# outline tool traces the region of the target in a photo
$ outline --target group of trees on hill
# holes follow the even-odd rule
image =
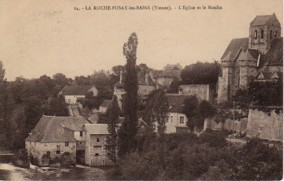
[[[0,135],[0,140],[2,148],[11,149],[24,148],[24,140],[28,135],[28,134],[34,127],[42,115],[53,115],[64,116],[69,114],[63,97],[58,95],[59,91],[70,82],[70,79],[66,78],[65,75],[59,73],[54,75],[52,78],[44,75],[39,78],[29,80],[18,76],[14,81],[8,82],[5,78],[5,70],[1,61],[0,63],[0,73],[1,77],[0,86],[0,99],[1,97],[0,106],[0,119],[1,125],[5,125],[1,128]]]

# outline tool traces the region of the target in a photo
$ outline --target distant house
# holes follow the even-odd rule
[[[143,99],[147,98],[147,97],[152,91],[156,90],[156,86],[157,87],[153,79],[150,75],[149,73],[140,72],[139,74],[138,72],[138,95]],[[124,83],[122,80],[122,71],[120,74],[120,78],[119,82],[115,83],[114,86],[114,95],[116,95],[118,100],[119,107],[122,109],[122,102],[123,96],[126,92],[124,88]]]
[[[142,74],[144,73],[142,73],[138,75],[138,94],[140,97],[144,97],[149,95],[152,91],[156,90],[156,85],[151,77],[148,73]]]
[[[85,95],[88,93],[92,93],[94,97],[95,96],[99,93],[98,92],[97,88],[93,85],[84,86],[72,85],[67,85],[69,86],[65,86],[60,93],[60,94],[64,96],[66,104],[76,104],[78,99],[83,98],[85,98]]]
[[[169,111],[165,122],[166,128],[165,132],[166,134],[175,133],[186,132],[188,131],[187,122],[188,120],[186,116],[183,112],[184,100],[189,96],[184,95],[172,94],[167,94],[166,96],[169,103]],[[157,123],[155,123],[155,131],[157,131]]]
[[[189,95],[194,95],[198,98],[202,100],[207,100],[205,101],[213,102],[214,96],[214,92],[215,92],[213,88],[211,88],[209,84],[188,84],[184,85],[180,85],[179,88],[179,94],[182,95],[186,95],[191,96]]]
[[[104,100],[100,106],[99,109],[99,113],[105,114],[107,111],[112,102],[112,100]]]
[[[85,140],[85,136],[83,130],[83,125],[89,122],[82,117],[69,117],[47,116],[43,115],[30,134],[25,140],[25,147],[31,160],[40,166],[48,166],[52,163],[60,161],[64,155],[69,157],[73,164],[75,164],[77,160],[84,159]]]
[[[108,125],[106,124],[85,124],[84,127],[86,134],[85,160],[85,164],[91,166],[100,166],[111,165],[113,164],[111,160],[109,159],[107,155],[108,155],[106,148],[106,139],[109,134],[108,129],[107,130]]]

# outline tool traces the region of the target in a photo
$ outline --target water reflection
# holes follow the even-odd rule
[[[31,169],[25,169],[16,167],[11,164],[6,164],[2,163],[4,164],[0,164],[0,180],[52,180],[56,179],[65,180],[105,180],[105,171],[101,169],[81,166],[76,168],[66,169],[62,169],[56,168],[58,169],[42,168],[41,169],[32,166]]]

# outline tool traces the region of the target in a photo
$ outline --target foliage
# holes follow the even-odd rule
[[[106,142],[106,148],[109,154],[108,153],[108,157],[116,164],[117,158],[117,141],[118,143],[117,133],[119,118],[120,109],[119,108],[116,95],[114,96],[111,104],[108,110],[107,111],[108,127],[108,132],[111,134],[107,137]]]
[[[180,83],[181,82],[177,79],[179,78],[174,77],[174,78],[171,84],[170,85],[169,90],[168,88],[167,93],[178,93],[179,89],[178,91]]]
[[[278,148],[269,146],[257,140],[251,140],[242,147],[231,145],[233,144],[221,144],[225,138],[225,133],[223,132],[208,131],[203,137],[197,137],[191,134],[175,134],[165,135],[165,139],[167,144],[165,155],[166,160],[164,166],[161,160],[159,149],[161,145],[158,137],[153,137],[150,146],[147,146],[146,150],[139,153],[132,153],[126,156],[118,162],[118,166],[112,174],[112,179],[122,179],[139,180],[143,179],[152,180],[195,180],[199,179],[206,180],[279,180],[282,176],[282,150]]]
[[[223,147],[227,145],[227,143],[225,138],[226,134],[225,136],[224,132],[220,131],[215,131],[207,130],[201,134],[199,138],[200,143],[208,143],[210,147]]]
[[[260,140],[252,139],[245,145],[240,153],[238,161],[238,166],[236,170],[235,178],[241,180],[239,179],[258,180],[281,180],[283,172],[282,169],[282,164],[283,158],[282,151],[275,147],[270,148],[268,144],[263,144]]]
[[[127,64],[126,62],[125,84],[124,84],[126,92],[124,102],[124,114],[125,120],[122,124],[121,128],[119,130],[119,146],[118,153],[120,157],[123,157],[126,153],[130,153],[136,149],[135,136],[137,132],[138,123],[137,122],[138,99],[138,84],[137,79],[136,62],[137,56],[136,58],[137,44],[138,44],[137,35],[134,33],[132,33],[128,40],[128,42],[124,44],[123,51],[124,56],[126,56]]]
[[[168,101],[163,90],[159,89],[152,92],[149,96],[148,100],[146,104],[146,108],[143,115],[143,121],[144,119],[146,123],[152,127],[154,127],[156,123],[157,125],[157,130],[159,135],[162,136],[164,135],[164,132],[166,128],[165,124],[167,117],[169,106]]]
[[[76,76],[75,79],[74,78],[76,84],[79,85],[91,85],[91,78],[89,75],[88,77],[82,76]]]
[[[220,64],[219,63],[215,61],[214,63],[206,63],[198,62],[194,64],[189,65],[184,68],[181,73],[182,83],[185,84],[209,84],[214,85],[216,84],[218,80],[218,76],[221,70],[220,68]]]
[[[158,173],[159,173],[159,168],[160,167],[155,164],[155,157],[156,157],[153,152],[149,152],[142,156],[136,153],[132,153],[128,155],[127,156],[126,158],[121,161],[120,166],[121,177],[118,179],[125,180],[137,180],[137,178],[141,179],[142,180],[152,180],[156,178]]]
[[[5,76],[5,71],[3,63],[0,60],[0,120],[1,128],[3,129],[0,129],[1,133],[0,134],[3,133],[6,138],[8,138],[11,136],[13,129],[8,119],[9,119],[9,108],[10,108],[9,104],[9,100],[8,85]],[[6,141],[3,141],[3,146],[6,146],[10,144]],[[1,139],[0,141],[2,141]]]
[[[208,171],[201,176],[200,179],[203,180],[229,180],[231,177],[233,173],[233,170],[231,169],[229,163],[228,165],[224,159],[220,159],[222,160],[216,162],[214,166],[210,166]]]
[[[1,103],[5,103],[7,108],[6,117],[6,125],[3,126],[3,131],[1,130],[0,137],[3,144],[6,140],[2,140],[3,134],[10,138],[6,145],[2,144],[6,149],[19,149],[24,147],[24,140],[35,126],[40,118],[43,114],[48,115],[53,115],[64,116],[68,115],[68,111],[65,102],[64,98],[61,96],[57,96],[59,91],[63,88],[64,85],[71,81],[62,74],[56,74],[53,79],[45,75],[44,75],[39,78],[29,80],[22,77],[17,77],[15,81],[10,82],[6,82],[6,91],[0,91],[0,95],[3,95],[4,92],[6,96],[6,101],[0,101]]]
[[[261,106],[268,106],[272,105],[281,106],[283,103],[283,84],[282,79],[281,79],[276,82],[252,82],[249,87],[248,89],[243,90],[239,90],[237,91],[235,96],[234,96],[233,100],[238,102],[238,104],[242,103],[242,107],[246,106],[247,108],[250,103]]]
[[[196,96],[191,96],[184,100],[184,102],[183,113],[187,116],[188,120],[187,124],[190,129],[193,130],[195,127],[201,129],[199,128],[203,128],[205,118],[209,118],[213,116],[215,113],[215,109],[208,101],[204,100],[199,103],[199,102]]]

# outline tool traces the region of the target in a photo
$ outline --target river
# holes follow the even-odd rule
[[[88,167],[82,166],[78,166],[75,168],[66,169],[60,168],[39,168],[35,166],[32,165],[30,169],[26,169],[17,167],[13,165],[10,163],[0,163],[0,180],[13,180],[17,181],[26,180],[104,180],[106,179],[105,174],[105,170],[98,168]]]

